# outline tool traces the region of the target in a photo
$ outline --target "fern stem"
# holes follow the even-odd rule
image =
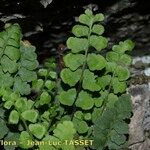
[[[112,76],[112,79],[111,78],[110,83],[108,89],[108,93],[106,97],[103,102],[102,107],[103,105],[102,111],[102,115],[104,111],[105,111],[108,100],[108,96],[110,93],[112,84],[112,80],[114,78],[115,74],[115,69]]]
[[[33,105],[32,104],[32,109],[34,107],[36,103],[39,99],[42,93],[46,82],[48,78],[48,74],[50,71],[50,69],[48,69],[48,72],[44,79],[44,81],[39,93],[38,94],[36,99]],[[52,96],[54,94],[50,91],[49,91]]]
[[[26,130],[29,134],[32,139],[33,139],[33,136],[30,131],[26,122],[24,118],[20,115],[20,118]],[[17,110],[19,113],[20,114],[22,113],[17,109]]]
[[[71,121],[73,118],[74,114],[76,110],[76,108],[75,104],[79,95],[79,94],[81,91],[83,78],[84,70],[86,69],[87,61],[88,52],[90,46],[90,42],[91,30],[93,25],[93,21],[89,27],[89,33],[87,38],[88,40],[88,49],[86,50],[85,51],[85,55],[84,53],[85,57],[85,61],[82,67],[81,78],[80,76],[79,84],[77,90],[77,94],[74,102],[72,106],[73,106],[73,112],[72,110]]]

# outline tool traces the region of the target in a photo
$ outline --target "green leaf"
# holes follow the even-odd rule
[[[9,109],[13,106],[14,102],[10,100],[8,102],[7,100],[4,104],[4,108]]]
[[[71,48],[72,53],[78,53],[78,52],[87,50],[89,45],[88,44],[88,40],[86,38],[82,38],[70,37],[67,41],[67,46],[70,50]]]
[[[127,66],[131,65],[132,61],[131,56],[127,55],[128,54],[123,54],[120,58],[119,60],[121,64],[127,65]]]
[[[80,79],[82,71],[83,70],[79,69],[73,72],[68,68],[66,68],[62,70],[60,75],[64,83],[71,85],[69,86],[74,86]]]
[[[74,71],[81,66],[82,66],[85,61],[85,56],[82,54],[74,54],[71,53],[67,54],[64,58],[65,66],[70,68],[70,69]]]
[[[90,26],[91,24],[91,19],[88,15],[84,14],[81,14],[79,17],[79,22],[86,25]]]
[[[111,75],[105,75],[103,76],[98,78],[97,83],[101,88],[103,90],[105,90],[106,86],[110,86],[109,85],[111,81]]]
[[[124,54],[125,51],[124,50],[120,45],[114,45],[112,48],[113,51],[121,54]]]
[[[79,134],[82,134],[87,132],[89,128],[86,122],[80,119],[74,117],[73,120],[74,125],[76,129]]]
[[[13,92],[15,91],[10,90],[11,94],[9,95],[10,97],[10,101],[11,99],[14,103],[20,96],[19,93]],[[26,98],[25,97],[25,99],[26,99]]]
[[[7,101],[12,100],[13,101],[11,98],[12,90],[9,88],[1,88],[0,91],[1,96],[0,94],[1,98],[2,96],[2,101]]]
[[[120,93],[124,93],[126,90],[126,86],[127,88],[126,82],[120,82],[118,78],[113,78],[112,80],[112,84],[114,91],[115,94]]]
[[[75,146],[70,144],[65,144],[64,140],[65,142],[65,140],[69,141],[73,140],[74,136],[76,132],[75,127],[74,129],[74,124],[70,121],[65,121],[63,122],[58,124],[56,128],[55,128],[53,132],[54,132],[54,136],[49,136],[49,135],[44,138],[43,140],[45,141],[49,140],[47,141],[53,141],[51,142],[57,143],[61,141],[62,143],[60,145],[56,145],[55,148],[53,146],[52,149],[47,149],[50,150],[58,150],[56,149],[69,150],[67,149],[71,150],[75,150]],[[45,150],[42,145],[42,149],[39,150]]]
[[[12,110],[9,116],[9,123],[12,124],[18,124],[19,120],[19,114],[16,110]]]
[[[89,32],[89,28],[87,26],[79,25],[75,25],[72,30],[72,33],[77,37],[88,36]]]
[[[92,108],[94,104],[94,101],[90,95],[91,94],[89,94],[86,92],[84,91],[82,91],[80,92],[75,104],[76,104],[76,106],[81,108],[85,110],[88,110]]]
[[[1,107],[0,110],[0,118],[3,119],[4,119],[5,115],[4,115],[6,110],[5,109]],[[2,121],[1,119],[0,121]]]
[[[0,60],[2,68],[4,72],[15,73],[17,71],[18,67],[17,63],[16,62],[20,57],[20,50],[19,52],[20,40],[21,34],[19,25],[18,25],[15,24],[11,25],[4,30],[6,31],[1,32],[0,45],[0,58],[1,58]]]
[[[7,134],[9,130],[8,127],[7,127],[5,122],[0,118],[0,139],[1,139]]]
[[[28,132],[24,131],[22,131],[20,135],[19,142],[20,143],[19,146],[24,149],[28,149],[33,147],[35,145],[29,144],[28,143],[28,142],[32,142],[32,138],[30,136]]]
[[[17,63],[15,62],[17,61],[14,61],[9,58],[5,55],[1,58],[1,63],[3,71],[6,72],[8,71],[10,73],[15,73],[17,71],[18,67]]]
[[[87,121],[91,120],[91,116],[92,118],[91,113],[87,113],[85,114],[84,115],[84,120],[88,120]]]
[[[28,41],[22,41],[20,46],[20,50],[21,52],[22,58],[29,60],[33,60],[37,59],[37,54],[35,52],[36,49],[35,46],[31,45]]]
[[[19,49],[20,43],[20,38],[21,34],[19,25],[16,25],[18,26],[14,28],[15,24],[11,25],[9,26],[11,27],[6,28],[6,30],[2,32],[1,31],[0,45],[1,49],[0,56],[1,58],[2,55],[9,58],[7,61],[4,59],[6,61],[4,62],[3,63],[3,67],[4,66],[8,64],[5,62],[8,62],[8,61],[14,63],[20,58],[20,53]],[[9,66],[13,66],[12,64]],[[4,63],[5,63],[6,63],[5,65]]]
[[[23,68],[20,68],[18,73],[22,80],[25,81],[29,82],[33,81],[37,79],[37,75],[35,71],[31,71],[26,69],[22,67]]]
[[[108,52],[106,55],[106,59],[111,62],[118,62],[119,58],[120,57],[118,53],[114,52]]]
[[[11,39],[10,39],[7,42],[8,47],[13,47],[15,48],[18,49],[18,52],[17,52],[17,50],[15,50],[17,53],[15,54],[15,56],[17,60],[20,58],[20,51],[19,51],[19,47],[20,47],[20,39],[18,39],[18,36],[16,40],[11,38]],[[16,35],[15,35],[16,36]],[[19,53],[18,53],[19,52]],[[18,54],[19,54],[19,55]]]
[[[15,107],[18,111],[19,109],[19,112],[22,112],[28,109],[27,104],[27,99],[25,98],[17,98],[17,99],[15,103]]]
[[[50,126],[50,123],[48,121],[44,121],[41,123],[44,127],[45,125],[46,130],[48,130]],[[46,135],[46,134],[45,133],[45,135]]]
[[[41,145],[43,144],[39,145],[39,150],[58,150],[58,147],[57,149],[58,145],[54,146],[47,144],[45,144]],[[46,143],[48,143],[50,141],[55,143],[56,141],[56,143],[60,142],[59,139],[56,138],[50,135],[46,135],[42,140],[43,141]]]
[[[94,16],[93,22],[99,22],[104,20],[104,15],[101,13],[97,14]]]
[[[126,139],[124,135],[122,134],[120,134],[114,130],[113,125],[114,124],[116,124],[117,120],[115,119],[117,114],[116,115],[116,110],[112,109],[107,109],[103,114],[102,116],[98,118],[94,126],[94,146],[95,148],[100,150],[105,149],[108,145],[109,149],[117,149],[126,148]],[[117,124],[117,126],[119,125],[121,124]]]
[[[118,77],[119,81],[123,81],[127,80],[130,76],[130,72],[129,71],[126,67],[119,66],[117,67],[115,72]]]
[[[129,40],[125,40],[123,44],[125,50],[130,51],[132,51],[135,46],[135,43],[128,39]],[[122,46],[122,43],[121,44]]]
[[[29,127],[29,129],[34,136],[39,139],[42,139],[46,132],[46,130],[45,126],[44,126],[40,124],[30,124]]]
[[[119,100],[118,99],[117,95],[116,95],[112,93],[111,92],[108,96],[108,103],[106,105],[107,107],[112,108],[113,108],[115,103]]]
[[[71,121],[71,117],[68,115],[64,115],[63,117],[62,115],[60,122],[63,123],[63,121]]]
[[[92,91],[99,91],[100,90],[100,86],[97,84],[95,78],[97,77],[93,74],[95,73],[90,72],[87,68],[84,72],[83,76],[83,80],[82,87],[85,89]]]
[[[0,60],[3,54],[3,48],[0,47]]]
[[[116,131],[120,134],[128,134],[129,128],[128,124],[126,122],[122,121],[117,121],[119,122],[116,122],[113,126],[115,130]]]
[[[5,24],[5,28],[7,32],[9,37],[12,38],[13,38],[13,35],[16,34],[20,34],[21,30],[20,26],[18,26],[20,25],[16,23],[14,24],[13,25],[8,23],[9,24]],[[16,36],[19,38],[20,38],[18,35]]]
[[[38,71],[38,75],[41,76],[46,77],[48,73],[47,69],[39,69]]]
[[[92,54],[88,54],[87,60],[87,64],[88,64],[90,70],[94,71],[95,70],[102,70],[106,65],[106,61],[104,57],[100,55]]]
[[[74,89],[70,89],[67,91],[63,91],[59,94],[61,95],[58,95],[58,100],[59,100],[61,104],[65,105],[72,106],[75,100],[77,92],[76,93],[76,89],[72,88]]]
[[[31,109],[33,106],[35,102],[31,100],[29,100],[28,99],[27,104],[28,109]]]
[[[50,90],[54,89],[56,86],[56,82],[49,80],[48,79],[45,83],[45,87]]]
[[[4,74],[4,73],[1,66],[0,67],[0,76]]]
[[[4,142],[5,141],[11,142],[11,144],[6,145],[8,144],[4,145],[4,149],[7,150],[15,150],[19,145],[19,133],[14,133],[16,132],[12,133],[14,132],[9,132],[8,135],[4,138]]]
[[[50,70],[49,75],[52,79],[56,79],[57,77],[57,72],[53,71],[51,71]]]
[[[4,53],[6,55],[12,60],[13,60],[17,61],[20,57],[20,50],[17,48],[10,45],[11,46],[6,46]],[[15,42],[14,40],[13,42]],[[10,43],[10,40],[9,41]]]
[[[75,127],[74,129],[74,124],[70,121],[64,121],[63,123],[59,123],[56,128],[55,128],[53,132],[54,132],[54,136],[63,141],[64,140],[72,140],[73,139],[76,132]]]
[[[120,135],[115,131],[113,131],[111,137],[111,141],[108,142],[108,147],[111,149],[120,149],[120,145],[123,145],[121,146],[125,148],[127,146],[126,137],[124,135]]]
[[[93,17],[93,13],[90,9],[86,9],[85,12],[86,15],[90,17]]]
[[[15,80],[13,90],[16,92],[18,92],[22,95],[26,95],[30,94],[31,91],[29,83],[28,85],[27,82],[22,81],[19,77],[16,77]]]
[[[3,48],[5,44],[5,40],[3,38],[2,39],[0,35],[0,48]],[[1,49],[0,52],[3,52]],[[1,33],[2,33],[2,32],[1,31]],[[0,56],[1,56],[1,55],[0,54]]]
[[[106,109],[106,111],[104,111],[103,115],[97,118],[96,122],[95,120],[94,131],[94,144],[96,149],[105,149],[108,145],[109,149],[117,149],[126,148],[127,146],[126,137],[123,135],[128,133],[128,126],[123,120],[130,117],[132,108],[130,96],[128,95],[123,95],[121,96],[120,96],[118,101],[115,102],[114,108]]]
[[[106,69],[107,72],[109,72],[113,73],[116,68],[117,68],[117,64],[114,62],[107,62]]]
[[[106,38],[101,36],[92,35],[91,37],[90,35],[90,45],[94,47],[97,51],[100,51],[108,46],[107,45],[108,42]]]
[[[10,87],[13,85],[14,80],[10,75],[9,73],[5,73],[7,74],[0,75],[0,87],[5,87],[3,88]]]
[[[126,40],[123,42],[119,42],[119,45],[114,45],[112,49],[114,50],[112,51],[114,51],[121,54],[125,53],[125,51],[132,51],[133,47],[134,49],[135,44],[130,40]]]
[[[132,109],[132,105],[131,96],[128,94],[124,94],[120,96],[118,101],[115,103],[115,107],[117,111],[118,116],[116,117],[120,120],[121,118],[125,119],[126,118],[130,118],[131,116]],[[123,105],[123,109],[122,107]]]
[[[92,28],[92,32],[96,34],[101,35],[103,34],[105,29],[104,28],[102,25],[98,24],[94,24]]]
[[[29,110],[24,111],[22,114],[21,113],[22,118],[33,123],[35,123],[36,122],[39,115],[37,111],[33,109]]]
[[[45,111],[42,115],[41,117],[48,120],[50,115],[50,112],[49,111]]]
[[[9,33],[12,31],[9,30],[8,32],[7,30],[8,36],[9,39],[5,39],[8,40],[8,44],[11,43],[13,47],[13,44],[15,46],[17,42],[20,42],[20,38],[21,38],[19,34],[15,32]],[[12,41],[9,40],[11,39],[15,40],[15,43],[12,44]],[[16,48],[18,48],[20,46],[18,45]]]
[[[23,67],[29,70],[33,70],[37,68],[38,66],[38,61],[36,60],[32,61],[24,59],[22,59],[21,62],[22,67]]]
[[[83,111],[77,111],[74,113],[74,117],[82,120],[84,116],[82,112]]]
[[[20,49],[21,53],[21,58],[24,59],[33,61],[37,59],[37,54],[35,52],[35,47],[30,44],[26,42],[22,42],[21,45]]]
[[[93,97],[94,101],[96,107],[101,107],[103,103],[104,100],[100,97],[98,98],[94,98]]]
[[[102,108],[95,108],[94,106],[94,109],[92,113],[92,121],[94,124],[98,117],[99,118],[101,116],[102,112]]]
[[[32,82],[32,89],[34,89],[36,91],[40,91],[40,90],[43,86],[44,82],[43,79],[39,79]]]
[[[49,104],[51,100],[51,97],[48,92],[45,91],[41,93],[43,94],[40,95],[40,99],[39,103],[40,105]]]

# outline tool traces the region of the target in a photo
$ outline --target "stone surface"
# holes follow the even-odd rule
[[[146,150],[150,149],[150,78],[149,73],[145,74],[145,70],[147,70],[149,65],[150,65],[149,57],[148,56],[146,56],[141,57],[135,57],[133,58],[132,69],[132,77],[129,88],[129,93],[131,94],[133,109],[133,114],[129,127],[130,127],[129,130],[130,131],[129,136],[129,148],[132,150]]]
[[[130,127],[129,145],[129,149],[130,148],[133,150],[146,150],[150,149],[150,140],[148,136],[150,134],[148,133],[150,130],[150,106],[149,104],[150,96],[149,92],[150,93],[148,86],[149,85],[143,84],[141,85],[135,85],[130,87],[130,92],[132,96],[133,110],[133,117],[131,118]]]

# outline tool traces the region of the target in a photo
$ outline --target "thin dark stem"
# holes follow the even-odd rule
[[[65,65],[64,64],[63,58],[63,54],[66,49],[66,46],[62,44],[59,44],[58,48],[57,51],[58,49],[57,55],[58,53],[57,67],[58,71],[57,69],[58,73],[60,73],[62,69],[63,69]]]

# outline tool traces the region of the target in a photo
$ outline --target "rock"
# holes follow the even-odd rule
[[[129,132],[129,148],[132,150],[146,150],[150,149],[150,84],[149,69],[148,67],[150,63],[149,58],[148,56],[144,56],[142,57],[135,57],[133,58],[132,67],[132,78],[130,83],[129,92],[130,93],[132,97],[133,111],[133,115],[131,119]]]
[[[148,85],[144,84],[142,85],[131,86],[129,90],[132,96],[133,110],[133,116],[131,119],[130,125],[129,142],[129,148],[133,150],[148,150],[150,147],[150,140],[148,136],[150,134],[146,133],[150,131],[150,93]]]
[[[44,7],[45,8],[53,1],[51,0],[41,0],[40,2]]]

